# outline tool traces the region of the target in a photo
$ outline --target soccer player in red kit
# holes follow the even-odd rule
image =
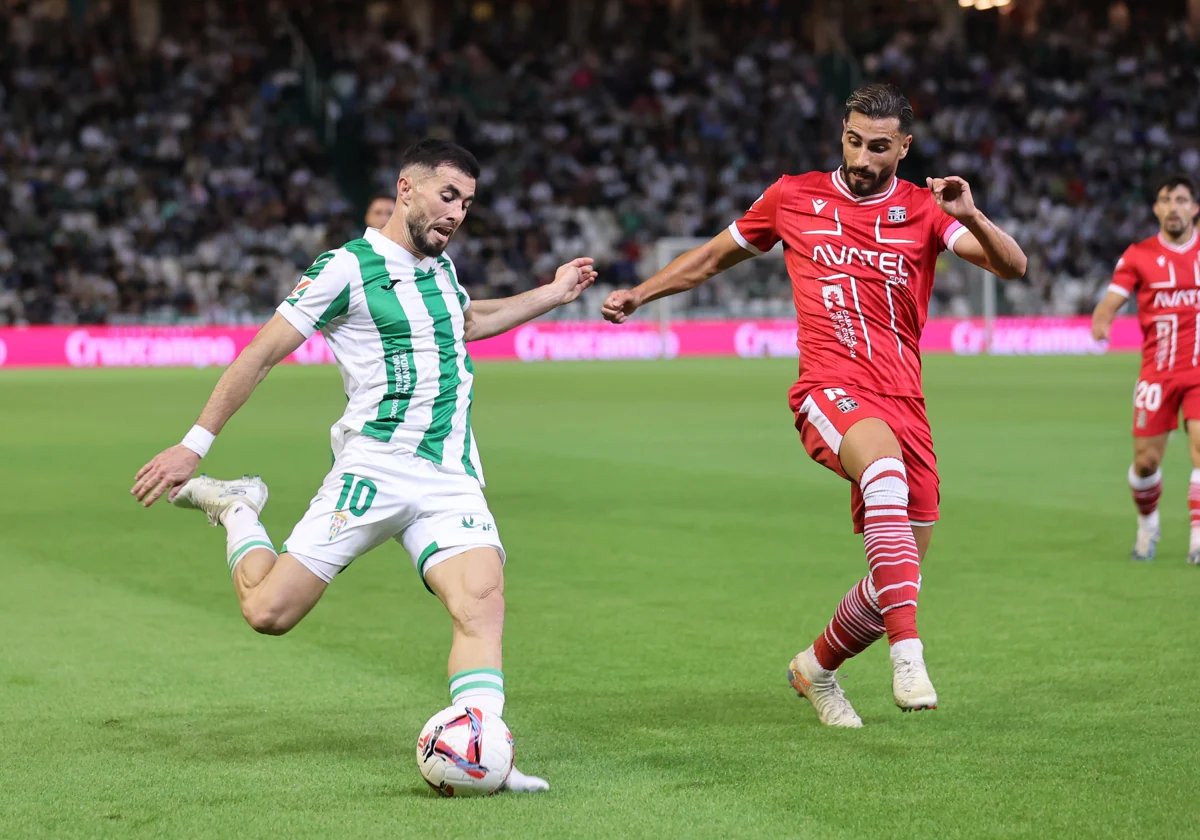
[[[840,170],[781,177],[738,221],[704,245],[686,253],[635,289],[614,291],[603,304],[604,317],[619,324],[643,303],[691,288],[782,241],[798,317],[799,380],[790,391],[790,402],[803,445],[814,460],[850,481],[854,530],[863,534],[869,573],[846,594],[825,631],[790,663],[789,678],[796,690],[811,701],[822,724],[856,728],[863,724],[836,681],[837,667],[886,634],[890,644],[895,702],[903,710],[936,708],[937,697],[928,675],[916,623],[920,559],[924,556],[938,512],[938,473],[922,394],[919,340],[927,315],[937,256],[944,248],[1007,279],[1022,276],[1027,261],[1019,246],[975,207],[968,184],[960,178],[928,179],[928,190],[895,178],[897,165],[910,149],[913,112],[905,97],[891,85],[869,85],[854,92],[846,102],[842,136],[843,162]]]
[[[1093,336],[1098,340],[1107,340],[1116,312],[1135,294],[1138,316],[1144,336],[1141,368],[1134,392],[1134,460],[1128,478],[1138,513],[1138,527],[1131,558],[1140,561],[1153,561],[1160,534],[1158,504],[1162,488],[1161,466],[1170,432],[1177,427],[1181,409],[1189,439],[1193,467],[1188,498],[1191,524],[1188,564],[1200,565],[1200,423],[1189,422],[1200,418],[1200,253],[1196,225],[1199,206],[1194,183],[1184,176],[1168,178],[1156,192],[1154,211],[1160,225],[1160,233],[1128,247],[1116,267],[1108,292],[1093,314]]]

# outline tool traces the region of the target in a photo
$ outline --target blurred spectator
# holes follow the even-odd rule
[[[740,7],[691,41],[663,8],[613,6],[604,26],[589,33],[586,48],[513,39],[495,20],[443,33],[435,49],[422,53],[397,28],[349,27],[338,48],[347,100],[363,111],[380,188],[395,180],[393,160],[404,145],[427,133],[456,137],[487,161],[481,195],[457,250],[479,258],[492,287],[545,281],[557,261],[584,250],[601,261],[606,282],[625,284],[655,267],[639,259],[660,236],[709,236],[736,218],[780,173],[837,167],[843,96],[863,78],[892,80],[908,92],[918,113],[914,147],[902,175],[921,182],[926,174],[960,174],[970,180],[981,207],[1015,233],[1032,257],[1029,277],[1005,287],[1004,309],[1024,313],[1074,314],[1089,311],[1125,245],[1154,231],[1147,191],[1159,175],[1176,169],[1200,175],[1200,80],[1194,70],[1200,47],[1181,21],[1131,28],[1128,8],[1118,3],[1100,20],[1050,4],[1041,28],[1008,26],[998,17],[960,43],[947,33],[896,31],[856,59],[834,47],[817,56],[800,48],[788,28],[746,15]],[[958,260],[946,259],[934,311],[963,315],[978,298],[974,271]]]
[[[395,198],[389,195],[379,195],[371,200],[364,218],[364,222],[367,227],[382,228],[390,218],[395,208]]]
[[[327,174],[327,157],[313,130],[299,118],[296,74],[288,68],[286,41],[220,15],[221,4],[182,5],[173,10],[165,32],[149,52],[140,51],[131,38],[126,10],[93,2],[86,21],[54,20],[37,14],[39,4],[14,3],[0,17],[6,48],[0,68],[0,221],[0,321],[87,323],[174,319],[239,320],[270,309],[294,283],[295,272],[320,250],[324,219],[346,205]]]
[[[403,4],[313,2],[296,9],[296,20],[327,80],[330,112],[340,114],[339,138],[366,155],[370,186],[391,196],[399,151],[421,136],[451,137],[474,151],[485,164],[477,202],[451,248],[462,279],[479,296],[506,294],[548,281],[559,262],[584,252],[598,258],[606,285],[628,285],[653,270],[654,242],[663,237],[711,236],[735,218],[781,173],[837,167],[843,97],[865,78],[894,81],[910,95],[917,113],[913,147],[901,175],[920,182],[929,173],[968,177],[980,206],[1018,237],[1031,258],[1027,279],[1004,285],[1004,311],[1063,314],[1089,311],[1124,246],[1154,232],[1147,191],[1158,176],[1174,169],[1200,176],[1200,40],[1182,21],[1147,22],[1122,2],[1089,16],[1047,3],[1036,20],[977,15],[962,38],[957,32],[870,29],[857,46],[822,36],[818,55],[786,20],[747,14],[744,3],[712,15],[698,31],[661,4],[603,2],[582,45],[547,35],[531,4],[472,4],[419,40],[392,17]],[[239,321],[267,313],[312,256],[363,230],[335,184],[335,164],[363,162],[324,141],[307,121],[290,39],[269,14],[235,13],[259,5],[208,0],[174,8],[151,52],[139,52],[128,31],[127,15],[96,3],[83,23],[49,21],[18,2],[0,14],[7,45],[0,71],[0,322],[196,318]],[[935,313],[964,314],[979,305],[974,273],[945,256],[933,302]],[[729,282],[696,300],[738,311],[760,311],[741,299],[751,292],[787,307],[786,284]]]

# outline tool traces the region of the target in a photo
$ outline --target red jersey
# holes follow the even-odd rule
[[[1191,239],[1180,245],[1170,244],[1161,234],[1130,245],[1117,264],[1109,290],[1126,297],[1136,294],[1138,318],[1144,335],[1142,373],[1200,379],[1200,240],[1194,231]]]
[[[797,312],[801,384],[849,383],[884,395],[922,397],[919,339],[927,318],[938,253],[952,246],[967,229],[939,208],[930,191],[896,178],[884,193],[860,198],[848,189],[839,171],[781,177],[728,230],[743,248],[760,255],[782,239]]]

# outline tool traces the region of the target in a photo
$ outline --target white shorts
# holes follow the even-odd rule
[[[297,524],[282,548],[327,583],[356,559],[392,538],[403,544],[423,580],[427,571],[445,560],[476,547],[493,547],[505,561],[505,553],[494,521],[478,481],[467,474],[446,471],[426,459],[365,435],[336,429],[333,436],[334,464],[302,520]]]

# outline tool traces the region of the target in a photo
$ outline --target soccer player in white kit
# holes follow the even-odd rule
[[[132,493],[147,508],[165,492],[176,506],[199,509],[227,531],[227,560],[244,618],[258,633],[286,634],[313,608],[335,575],[363,554],[393,538],[404,546],[427,587],[444,602],[454,624],[448,668],[452,705],[471,705],[501,716],[505,700],[500,647],[504,617],[503,581],[504,547],[482,491],[483,473],[471,424],[473,366],[465,342],[497,335],[575,299],[596,279],[591,258],[578,258],[560,267],[552,283],[514,297],[472,302],[457,280],[454,264],[443,252],[473,200],[480,165],[469,151],[451,143],[426,139],[407,150],[401,163],[395,211],[381,229],[367,228],[363,237],[319,256],[275,314],[221,377],[195,426],[180,443],[163,451],[138,471]],[[192,476],[217,434],[271,370],[316,331],[321,331],[335,356],[349,402],[330,432],[335,464],[278,555],[259,518],[269,493],[260,477],[228,481]],[[548,790],[547,782],[514,769],[504,787],[519,791]]]

